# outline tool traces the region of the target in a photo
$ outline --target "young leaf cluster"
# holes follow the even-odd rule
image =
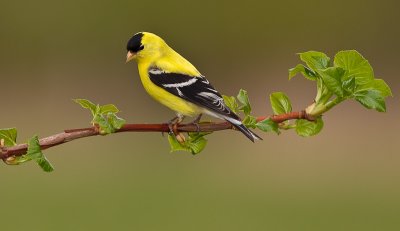
[[[348,99],[353,99],[359,102],[365,107],[369,109],[374,109],[380,112],[386,111],[385,98],[392,95],[391,88],[381,79],[377,79],[374,74],[373,69],[368,61],[361,54],[354,50],[339,51],[335,56],[333,61],[325,54],[321,52],[311,51],[300,53],[300,58],[306,65],[300,64],[289,70],[289,80],[299,73],[308,79],[317,82],[317,93],[314,104],[307,108],[307,113],[316,117],[329,110],[336,105],[341,102]]]
[[[75,99],[74,101],[80,105],[84,108],[90,110],[93,117],[91,123],[99,128],[99,133],[102,135],[106,135],[114,132],[122,127],[126,122],[125,120],[121,118],[116,115],[119,111],[115,105],[111,104],[101,105],[92,103],[91,101],[84,99]]]
[[[53,171],[54,169],[53,167],[42,152],[39,142],[38,136],[33,136],[28,142],[28,146],[27,153],[24,155],[16,157],[10,157],[5,160],[5,163],[11,165],[18,165],[32,160],[36,162],[44,171],[49,172]],[[9,128],[7,129],[0,129],[0,137],[2,149],[4,147],[11,147],[16,145],[17,135],[17,130],[14,128]]]
[[[265,131],[269,130],[267,125],[265,124],[261,124],[258,122],[256,117],[251,115],[252,109],[247,91],[243,89],[240,89],[238,94],[236,97],[223,95],[223,98],[225,103],[231,110],[237,114],[243,114],[244,116],[242,122],[246,127],[251,128],[258,128],[264,131]]]
[[[354,50],[339,51],[335,56],[333,62],[325,53],[314,51],[310,51],[299,54],[300,58],[305,64],[299,64],[293,68],[289,69],[289,80],[299,73],[307,79],[316,82],[317,88],[317,93],[313,104],[306,108],[306,112],[309,116],[315,118],[315,122],[311,122],[306,120],[297,120],[294,127],[300,136],[308,136],[317,134],[323,128],[323,123],[321,115],[345,100],[350,99],[354,99],[369,109],[374,109],[380,112],[386,111],[385,98],[392,95],[390,88],[382,79],[376,79],[372,67],[366,59],[361,54]]]
[[[190,152],[194,155],[200,153],[205,147],[208,141],[205,137],[207,135],[211,133],[209,132],[192,132],[188,133],[188,138],[185,138],[178,140],[181,134],[177,136],[170,134],[168,136],[168,140],[170,145],[171,151],[171,152],[176,151],[186,151]]]
[[[286,130],[290,129],[294,129],[299,136],[306,137],[312,136],[318,134],[322,130],[323,126],[323,121],[321,117],[322,116],[318,116],[312,121],[304,119],[295,119],[295,121],[286,121],[280,124],[279,124],[278,128]],[[270,95],[270,101],[274,115],[278,115],[285,114],[292,112],[292,107],[291,102],[289,98],[285,93],[281,92],[275,92]]]

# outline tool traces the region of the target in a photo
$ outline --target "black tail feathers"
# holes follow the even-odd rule
[[[255,142],[255,140],[261,140],[263,139],[256,134],[250,130],[239,120],[233,118],[227,117],[225,117],[225,120],[232,124],[232,125],[240,131],[249,139],[253,142]]]

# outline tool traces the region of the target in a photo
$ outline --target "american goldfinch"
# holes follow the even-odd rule
[[[146,32],[138,32],[127,42],[127,58],[126,62],[133,60],[137,61],[139,74],[143,85],[148,94],[161,103],[177,113],[178,123],[182,121],[185,116],[194,116],[199,115],[197,122],[203,113],[214,117],[228,121],[230,123],[252,141],[262,139],[243,125],[240,118],[226,106],[221,95],[199,71],[188,61],[166,44],[164,40],[155,34]]]

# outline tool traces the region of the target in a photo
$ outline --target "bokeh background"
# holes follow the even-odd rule
[[[332,56],[341,49],[357,49],[373,64],[376,75],[390,85],[395,96],[387,101],[387,114],[367,110],[355,102],[344,102],[325,115],[325,127],[317,137],[302,138],[289,131],[279,135],[265,134],[263,142],[252,143],[239,133],[227,131],[213,134],[205,151],[196,156],[185,153],[169,153],[167,139],[156,133],[129,133],[83,139],[45,151],[57,170],[50,174],[44,173],[33,162],[19,167],[0,165],[0,204],[1,230],[311,230],[400,230],[400,213],[399,90],[400,14],[398,1],[341,0],[333,1],[177,1],[74,1],[0,1],[0,72],[1,100],[0,127],[18,127],[19,141],[24,142],[36,133],[42,137],[70,128],[89,126],[90,115],[70,100],[74,98],[86,98],[102,104],[115,103],[122,111],[121,116],[133,123],[165,121],[173,116],[172,112],[153,101],[143,90],[134,63],[125,64],[126,42],[137,31],[149,31],[157,33],[201,70],[222,93],[235,96],[240,88],[248,89],[256,115],[272,114],[267,98],[272,91],[285,91],[292,100],[294,109],[301,110],[314,99],[315,85],[301,77],[288,81],[286,70],[300,62],[295,53],[310,50],[322,51]]]

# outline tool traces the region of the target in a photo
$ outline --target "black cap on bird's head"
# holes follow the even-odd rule
[[[135,53],[143,49],[144,47],[141,42],[144,34],[141,32],[140,32],[136,34],[128,41],[127,46],[127,50]]]
[[[128,41],[127,46],[127,52],[128,50],[127,58],[126,62],[128,62],[134,58],[136,53],[144,49],[144,47],[142,43],[142,39],[144,34],[142,32],[138,32],[140,33],[137,33]]]

